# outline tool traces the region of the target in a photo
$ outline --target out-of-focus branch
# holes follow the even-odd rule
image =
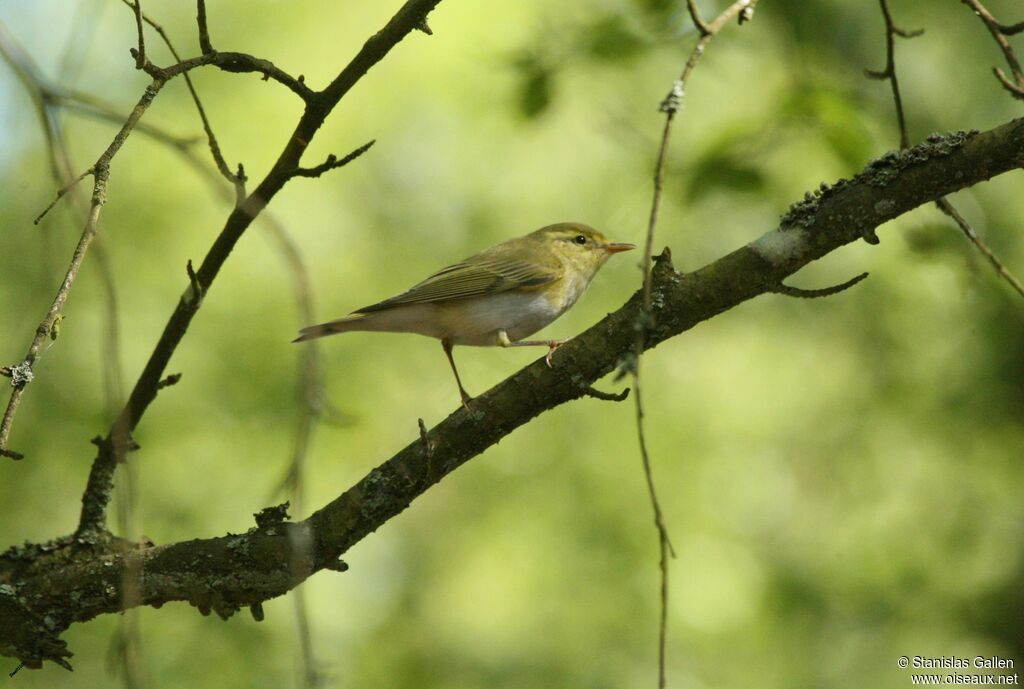
[[[0,653],[18,658],[31,668],[46,660],[65,662],[68,652],[59,635],[71,624],[136,605],[160,605],[177,599],[224,617],[289,591],[319,569],[345,570],[338,558],[453,471],[541,413],[584,395],[594,382],[615,369],[623,356],[635,351],[634,325],[643,309],[643,293],[639,290],[620,308],[563,346],[554,370],[540,359],[475,399],[472,411],[460,408],[429,432],[417,432],[408,446],[308,518],[298,523],[261,520],[259,527],[243,534],[152,547],[114,539],[83,549],[74,538],[13,548],[0,555]],[[652,272],[652,325],[644,344],[646,350],[773,288],[808,263],[861,238],[867,231],[920,206],[1024,165],[1024,118],[985,132],[960,132],[936,138],[873,163],[851,180],[842,180],[793,205],[774,230],[691,274],[679,274],[663,255]],[[125,578],[135,574],[138,596],[124,598]]]
[[[199,41],[202,53],[207,54],[214,52],[210,39],[207,23],[206,13],[205,0],[197,0],[197,18]]]
[[[886,28],[887,59],[885,68],[881,71],[865,70],[865,74],[870,78],[890,81],[900,138],[900,147],[905,150],[909,145],[909,137],[895,64],[895,37],[911,38],[921,35],[923,31],[906,31],[896,26],[887,0],[879,0]],[[999,275],[1019,294],[1024,298],[1024,286],[981,238],[973,227],[959,212],[948,199],[942,198],[935,203],[941,211],[952,219],[967,238],[988,260]],[[975,0],[964,0],[965,3],[979,8],[978,12],[994,32],[994,35],[999,33],[999,29],[992,29],[991,23],[998,26],[984,8]],[[1008,58],[1013,66],[1017,64],[1010,50]],[[869,241],[878,241],[874,234],[864,237]],[[1004,36],[1003,43],[1009,48]],[[1019,64],[1015,69],[1019,71]]]
[[[898,80],[895,68],[895,37],[911,38],[923,35],[923,30],[905,30],[895,26],[887,0],[879,0],[886,27],[886,42],[887,50],[886,65],[883,70],[865,70],[865,74],[870,78],[889,81],[893,96],[900,135],[900,147],[906,149],[909,145],[909,140]]]
[[[1002,85],[1010,94],[1019,99],[1024,99],[1024,71],[1012,48],[1007,37],[1024,31],[1024,22],[1011,25],[1006,25],[997,21],[980,0],[960,0],[966,5],[981,19],[1004,55],[1012,76],[1008,76],[1000,67],[993,67],[993,72]]]
[[[641,260],[642,280],[642,308],[637,320],[634,352],[624,359],[623,371],[632,373],[638,442],[644,474],[659,541],[660,604],[658,671],[658,687],[666,687],[668,598],[669,592],[669,558],[675,556],[658,497],[644,428],[644,412],[640,366],[640,355],[644,349],[647,331],[652,324],[651,305],[652,282],[651,259],[664,181],[664,172],[673,122],[682,105],[688,78],[711,41],[728,22],[738,17],[742,21],[751,17],[758,0],[737,0],[708,24],[704,21],[694,0],[688,0],[688,9],[700,36],[690,54],[679,77],[659,107],[666,115],[654,170],[653,195]]]
[[[0,455],[19,460],[22,455],[9,449],[8,442],[12,425],[26,385],[32,380],[32,367],[38,359],[47,340],[57,338],[57,326],[65,303],[89,248],[95,238],[101,210],[106,201],[106,192],[110,171],[110,163],[155,97],[164,83],[155,80],[146,90],[109,145],[91,167],[77,179],[66,185],[58,192],[57,200],[85,176],[93,176],[94,183],[89,208],[81,235],[72,255],[69,266],[48,311],[36,329],[34,337],[25,356],[18,365],[29,374],[21,377],[19,384],[13,384],[10,398],[0,422]],[[39,91],[33,84],[40,83],[26,61],[17,61],[18,47],[4,26],[0,25],[0,49],[28,89]],[[42,118],[47,119],[45,101],[41,94],[38,109]],[[46,127],[48,145],[54,146],[54,136],[50,127]]]
[[[5,30],[0,38],[0,53],[13,69],[35,105],[46,145],[52,178],[57,188],[65,188],[70,184],[78,166],[73,163],[65,135],[60,108],[71,101],[68,89],[60,89],[43,82],[41,71],[30,57]],[[97,234],[93,242],[92,252],[104,293],[104,313],[105,327],[101,334],[101,368],[103,372],[103,394],[105,411],[113,419],[123,402],[123,380],[118,299],[114,272],[102,236]],[[121,618],[111,644],[111,660],[122,671],[125,689],[142,689],[145,685],[144,665],[137,611],[128,611]],[[74,66],[81,63],[81,55],[75,56],[76,49],[88,44],[88,37],[82,42],[82,33],[91,34],[98,8],[95,3],[80,3],[76,15],[76,26],[84,26],[84,31],[74,34],[78,40],[69,39],[66,45],[59,74],[70,83],[74,81]],[[127,463],[122,465],[124,474],[119,484],[117,507],[119,532],[126,535],[138,532],[133,522],[136,491],[134,467]],[[88,200],[76,185],[71,191],[73,206],[69,211],[73,224],[78,225],[89,210]],[[112,122],[123,123],[124,116],[108,107],[103,114]],[[146,130],[147,126],[140,121],[135,129]]]
[[[235,187],[236,204],[244,200],[246,179],[243,168],[239,165],[237,173],[232,172],[224,157],[198,93],[189,74],[186,71],[183,75],[187,88],[199,114],[212,156],[219,173]],[[205,2],[198,0],[197,19],[201,49],[205,56],[214,52],[210,43],[206,21]],[[158,23],[144,13],[138,12],[137,16],[156,31],[176,61],[180,63],[182,59],[162,25]],[[121,0],[124,4],[134,8],[130,0]]]
[[[986,258],[1000,276],[1019,294],[1024,298],[1024,284],[1010,271],[1006,267],[998,257],[980,237],[974,228],[947,199],[943,198],[935,202],[939,209],[953,220],[964,234]]]

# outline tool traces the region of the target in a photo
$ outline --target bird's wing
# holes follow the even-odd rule
[[[558,264],[541,265],[525,261],[490,256],[482,254],[445,268],[439,271],[403,293],[378,303],[359,309],[354,313],[369,313],[407,304],[447,301],[517,289],[536,288],[560,279],[563,274]]]

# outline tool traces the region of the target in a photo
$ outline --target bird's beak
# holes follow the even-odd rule
[[[604,245],[605,251],[610,254],[618,253],[628,251],[636,248],[634,244],[628,243],[616,243],[612,242]]]

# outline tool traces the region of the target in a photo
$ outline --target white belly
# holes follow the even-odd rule
[[[453,344],[476,346],[497,346],[499,331],[505,331],[509,339],[515,341],[528,337],[546,326],[560,316],[568,306],[561,308],[543,295],[535,292],[506,292],[472,299],[436,304],[435,308],[439,325]]]
[[[514,342],[528,337],[548,325],[573,305],[585,289],[589,280],[580,279],[561,287],[557,299],[551,299],[540,291],[511,291],[450,301],[402,305],[369,314],[352,322],[351,330],[359,330],[416,333],[449,341],[456,345],[481,346],[499,346],[499,333],[504,330],[509,340]]]
[[[552,322],[573,304],[579,295],[573,294],[561,303],[554,302],[538,292],[509,292],[446,302],[410,304],[371,313],[353,321],[351,330],[402,332],[416,333],[449,341],[456,345],[481,346],[495,346],[499,344],[499,332],[504,331],[512,342],[528,337]]]

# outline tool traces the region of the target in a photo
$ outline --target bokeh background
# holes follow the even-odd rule
[[[883,227],[881,246],[852,245],[809,267],[791,282],[817,288],[869,269],[868,281],[827,301],[759,297],[644,356],[650,445],[669,527],[678,553],[671,572],[669,671],[672,687],[853,687],[910,685],[897,657],[998,655],[1024,662],[1024,304],[935,209],[928,206]],[[562,219],[589,222],[617,240],[641,242],[649,206],[652,168],[662,117],[656,110],[695,40],[682,0],[448,1],[430,17],[435,36],[410,35],[346,97],[309,150],[307,165],[377,138],[374,149],[345,170],[289,184],[270,207],[305,256],[320,319],[326,320],[399,291],[443,265],[507,237]],[[325,687],[638,687],[655,685],[658,602],[657,543],[638,455],[632,405],[583,400],[545,414],[448,478],[347,554],[348,574],[320,573],[305,584],[317,664]],[[785,207],[822,182],[851,174],[898,142],[888,86],[861,73],[884,64],[883,24],[876,2],[763,0],[750,24],[722,31],[693,75],[672,144],[657,245],[670,245],[678,268],[695,269],[774,227]],[[297,317],[290,270],[265,228],[255,225],[233,253],[171,365],[184,378],[159,396],[139,429],[132,533],[161,543],[247,530],[253,512],[282,498],[274,492],[289,460],[301,406],[295,395]],[[96,435],[111,421],[103,399],[104,291],[92,257],[72,292],[59,340],[45,353],[17,418],[11,445],[28,459],[0,464],[0,544],[44,540],[73,530]],[[201,259],[228,213],[221,196],[174,151],[136,132],[114,162],[100,231],[118,286],[125,383],[133,382],[187,281],[184,263]],[[456,408],[458,397],[438,343],[413,336],[353,334],[323,342],[324,391],[343,419],[316,427],[308,457],[305,514],[326,502],[417,436],[417,417],[432,425]],[[0,66],[0,362],[18,362],[48,305],[81,227],[70,205],[31,225],[55,192],[33,103],[6,64]],[[898,23],[927,33],[896,46],[912,140],[934,131],[996,126],[1021,112],[989,73],[1003,59],[982,25],[960,2],[892,0]],[[268,602],[262,624],[243,613],[225,623],[179,603],[139,613],[147,687],[298,687],[298,646],[292,596]],[[129,110],[147,82],[127,54],[136,36],[131,11],[115,0],[0,0],[0,18],[48,77]],[[400,3],[209,0],[209,24],[215,48],[253,52],[318,86],[325,84]],[[300,111],[298,99],[274,82],[207,69],[192,73],[228,159],[259,180],[286,140]],[[1023,197],[1019,171],[960,194],[954,200],[1010,267],[1024,274]],[[22,671],[12,687],[109,686],[118,682],[115,615],[67,631],[76,670]],[[581,303],[545,332],[558,338],[578,332],[624,302],[641,280],[634,254],[610,262]],[[463,349],[456,353],[469,390],[481,392],[539,356],[537,352]],[[167,86],[144,120],[180,137],[202,133],[181,80]],[[142,4],[189,56],[198,52],[192,3],[150,0]],[[77,167],[84,169],[111,140],[113,125],[70,114],[64,119]],[[1019,2],[990,0],[988,7],[1006,23],[1021,20]],[[170,57],[151,34],[150,55],[164,65]],[[704,0],[709,18],[726,3]]]

